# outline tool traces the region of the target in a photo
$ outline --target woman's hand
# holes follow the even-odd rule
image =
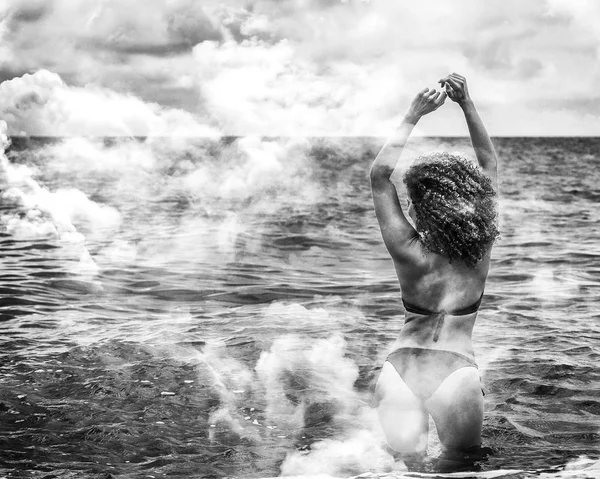
[[[462,106],[462,105],[471,101],[467,85],[466,78],[456,73],[453,73],[437,81],[444,87],[448,97],[455,102]]]
[[[416,95],[411,104],[408,112],[406,116],[406,120],[414,124],[423,116],[438,109],[445,101],[447,96],[446,92],[439,92],[433,89],[426,88]]]

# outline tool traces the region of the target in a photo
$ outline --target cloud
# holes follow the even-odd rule
[[[8,31],[11,35],[7,40],[16,45],[26,47],[34,51],[41,52],[48,48],[67,45],[73,49],[71,53],[77,53],[81,43],[85,46],[98,47],[118,53],[132,48],[132,53],[141,53],[152,48],[163,48],[163,54],[176,52],[184,45],[192,46],[204,40],[219,40],[221,36],[218,26],[213,24],[202,7],[192,0],[179,0],[168,2],[153,0],[144,3],[144,8],[139,8],[139,3],[133,0],[104,0],[100,2],[85,0],[74,2],[67,0],[13,0],[4,12]],[[49,43],[36,49],[31,48],[41,37]]]
[[[3,82],[0,86],[0,113],[9,126],[9,135],[53,136],[171,136],[175,135],[196,136],[208,136],[216,134],[216,130],[201,121],[191,113],[179,110],[164,108],[157,104],[143,102],[134,96],[121,94],[99,87],[90,86],[85,88],[68,86],[57,74],[42,70],[31,75],[27,74],[22,77]]]
[[[551,15],[562,16],[570,19],[576,28],[573,29],[573,33],[580,35],[582,34],[595,41],[595,45],[600,55],[600,32],[598,28],[598,22],[600,19],[600,4],[594,0],[547,0],[548,11]]]
[[[240,254],[255,254],[262,249],[267,227],[251,218],[292,211],[296,214],[311,211],[315,203],[322,200],[321,182],[315,178],[309,140],[287,138],[272,140],[249,137],[237,139],[205,138],[151,137],[146,139],[122,138],[106,141],[102,138],[74,137],[47,142],[33,142],[32,147],[21,154],[17,147],[13,153],[17,163],[4,168],[11,175],[3,189],[2,199],[9,210],[0,220],[10,233],[21,238],[39,237],[64,238],[66,233],[72,233],[92,248],[94,261],[100,269],[122,262],[160,266],[174,262],[198,261],[217,265],[240,259]],[[36,167],[18,166],[26,152],[27,163]]]
[[[74,188],[60,188],[55,191],[51,191],[36,179],[37,173],[36,169],[23,164],[13,164],[3,152],[9,145],[6,122],[0,120],[0,201],[3,206],[3,211],[0,215],[0,230],[18,240],[54,239],[63,247],[55,256],[76,262],[70,269],[80,273],[94,273],[95,265],[86,246],[86,241],[113,235],[121,226],[121,214],[115,208],[93,201],[83,192]]]
[[[189,70],[191,47],[205,40],[219,40],[221,36],[220,25],[214,25],[200,4],[191,0],[148,0],[141,9],[138,1],[128,0],[79,1],[61,0],[34,1],[30,0],[11,0],[0,14],[0,69],[20,74],[45,69],[56,73],[70,84],[76,86],[91,84],[134,95],[151,102],[160,101],[166,106],[179,107],[187,105],[193,109],[198,106],[195,87],[182,87],[178,80]]]
[[[9,22],[14,25],[14,29],[18,29],[20,24],[27,23],[34,23],[39,21],[49,14],[52,10],[52,6],[51,2],[40,0],[29,0],[25,1],[22,1],[16,4],[13,9],[9,18]]]
[[[3,7],[0,26],[0,79],[44,69],[57,73],[70,88],[102,89],[213,119],[224,126],[223,134],[294,135],[385,135],[395,125],[415,92],[426,86],[433,87],[440,77],[454,70],[467,75],[476,99],[492,125],[510,125],[513,119],[501,105],[511,105],[525,115],[523,125],[509,131],[514,135],[538,132],[536,105],[560,96],[579,99],[592,95],[600,76],[598,35],[596,25],[599,14],[596,2],[551,0],[473,2],[468,0],[411,2],[394,0],[310,0],[237,0],[196,2],[192,0],[149,0],[141,10],[136,1],[13,0]],[[461,121],[445,109],[423,124],[425,134],[466,134]],[[570,114],[557,107],[549,111],[559,124],[548,125],[548,131],[560,130],[564,134],[578,134]],[[586,107],[579,107],[579,116],[587,115]],[[561,77],[560,92],[555,82]]]
[[[401,81],[399,69],[392,65],[371,71],[349,62],[340,62],[323,69],[297,55],[294,46],[285,39],[273,45],[255,39],[240,43],[230,42],[219,44],[215,42],[204,42],[194,48],[194,57],[197,62],[197,77],[209,111],[221,122],[228,133],[239,135],[258,134],[300,136],[305,135],[376,134],[396,112],[389,106],[398,100]]]
[[[574,112],[552,107],[549,100],[543,113],[552,117],[552,123],[545,121],[537,106],[540,101],[555,99],[557,76],[562,75],[561,94],[575,98],[589,97],[596,76],[590,72],[585,53],[562,52],[569,33],[564,22],[549,15],[544,0],[537,0],[524,4],[517,2],[494,2],[483,4],[461,1],[450,4],[432,1],[409,5],[402,2],[254,2],[247,11],[236,7],[223,10],[221,14],[238,31],[228,42],[206,42],[193,48],[197,69],[196,79],[209,111],[222,123],[226,131],[236,134],[325,135],[384,135],[388,133],[416,91],[425,86],[434,87],[437,79],[451,71],[459,71],[468,77],[472,92],[490,125],[492,134],[526,135],[531,134],[589,134],[590,126],[579,119],[588,118],[584,108]],[[446,107],[423,123],[425,134],[465,135],[464,121]],[[516,123],[509,106],[522,115]],[[244,37],[240,32],[254,31],[254,38]]]

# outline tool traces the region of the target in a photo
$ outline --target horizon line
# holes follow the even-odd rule
[[[182,138],[209,139],[217,140],[223,138],[227,139],[234,138],[257,137],[265,139],[290,138],[317,138],[321,139],[332,138],[338,139],[343,138],[388,138],[390,135],[262,135],[250,134],[248,135],[208,135],[204,136],[200,135],[7,135],[8,138],[23,139],[54,139],[77,138],[100,139],[136,139],[159,138],[171,138],[175,139]],[[600,138],[600,135],[491,135],[490,138],[591,138]],[[410,139],[429,138],[464,138],[469,139],[470,135],[414,135]]]

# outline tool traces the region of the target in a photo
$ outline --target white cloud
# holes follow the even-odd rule
[[[251,40],[240,43],[230,42],[219,44],[212,42],[204,42],[194,48],[194,57],[197,62],[197,73],[208,108],[230,134],[243,135],[254,134],[274,136],[284,135],[289,136],[355,134],[376,134],[386,127],[394,113],[390,105],[399,101],[401,80],[399,68],[392,65],[370,71],[350,62],[337,62],[324,69],[299,56],[291,42],[283,40],[273,45],[259,40]]]
[[[113,234],[121,226],[121,215],[115,208],[95,202],[84,193],[74,188],[65,188],[52,191],[36,180],[36,170],[26,165],[10,163],[4,152],[9,143],[6,135],[7,127],[5,121],[0,121],[0,200],[6,209],[0,216],[0,229],[18,239],[55,238],[67,246],[66,251],[77,259],[89,257],[89,253],[85,246],[85,238],[80,228],[90,237],[100,237]]]
[[[58,75],[47,71],[42,70],[31,75],[27,74],[22,77],[3,82],[0,86],[0,113],[9,125],[9,135],[62,136],[170,136],[174,135],[201,136],[216,135],[215,129],[199,121],[193,114],[179,110],[164,108],[157,104],[146,103],[133,96],[121,94],[99,87],[73,87],[66,85]]]
[[[591,113],[585,103],[564,107],[568,99],[596,101],[595,86],[600,78],[597,1],[550,0],[474,2],[470,0],[409,2],[394,0],[363,1],[297,0],[206,1],[201,3],[190,0],[149,0],[141,10],[137,1],[11,0],[0,26],[0,77],[7,78],[43,68],[58,73],[71,90],[81,88],[106,98],[108,89],[127,97],[132,95],[148,103],[145,107],[164,119],[166,112],[156,113],[154,103],[173,108],[168,115],[182,117],[181,109],[222,122],[224,134],[293,135],[386,135],[416,91],[425,86],[433,87],[438,78],[454,70],[465,74],[491,126],[491,134],[515,134],[580,134],[578,118]],[[426,134],[466,134],[460,123],[447,121],[454,116],[445,110],[427,121]],[[111,127],[117,131],[153,131],[154,122],[139,112],[132,117],[122,118]],[[540,103],[554,121],[530,126],[539,120]],[[517,125],[507,111],[518,109],[524,120]],[[84,99],[102,115],[107,116],[102,106]],[[172,131],[159,125],[157,131]]]
[[[576,23],[578,28],[582,30],[597,41],[600,41],[600,30],[597,23],[600,22],[600,3],[595,0],[547,0],[548,10],[551,15],[565,15],[570,18]],[[600,44],[596,46],[600,49]]]
[[[493,135],[538,135],[591,134],[589,115],[580,105],[564,105],[565,98],[590,98],[597,76],[589,67],[586,50],[575,52],[564,50],[570,30],[549,15],[544,1],[488,3],[461,1],[451,3],[430,1],[417,4],[393,1],[340,3],[336,2],[274,2],[266,1],[253,2],[252,11],[243,16],[239,9],[225,9],[228,25],[235,23],[238,32],[253,30],[258,36],[251,40],[204,43],[194,47],[198,83],[209,111],[223,124],[225,131],[236,134],[300,135],[386,135],[408,104],[414,93],[425,86],[434,87],[440,77],[452,71],[459,71],[468,77],[472,92]],[[465,122],[446,107],[423,122],[423,134],[466,135]],[[557,90],[558,76],[563,80]],[[513,111],[519,111],[517,122]]]

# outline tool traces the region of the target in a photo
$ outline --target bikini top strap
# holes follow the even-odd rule
[[[449,314],[455,316],[466,315],[471,314],[478,311],[480,305],[483,297],[483,291],[478,300],[474,303],[464,308],[452,311],[444,311],[445,314]],[[431,311],[427,309],[412,304],[406,301],[402,298],[403,303],[406,310],[408,312],[421,315],[437,315],[442,312]]]

